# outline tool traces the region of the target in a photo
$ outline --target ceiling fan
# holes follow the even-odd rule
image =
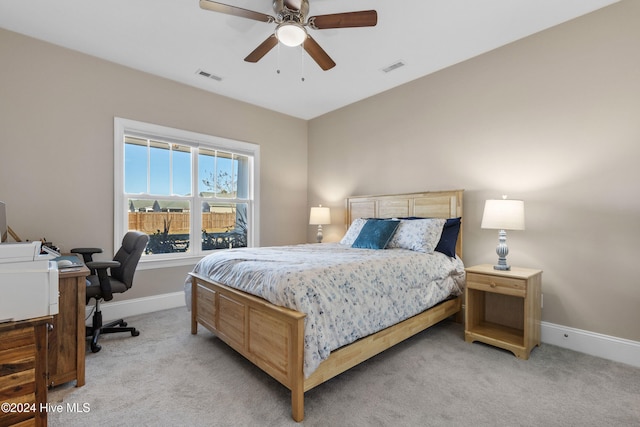
[[[276,17],[269,15],[208,0],[200,0],[200,7],[204,9],[268,23],[277,23],[276,30],[243,60],[256,63],[273,48],[279,41],[288,46],[298,46],[302,44],[304,49],[324,71],[333,68],[336,64],[322,48],[308,33],[305,27],[317,30],[339,28],[376,26],[377,22],[377,12],[372,10],[321,15],[308,17],[309,7],[309,0],[273,0],[273,7]]]

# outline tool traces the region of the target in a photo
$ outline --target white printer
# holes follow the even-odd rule
[[[41,254],[41,242],[14,243],[0,243],[0,322],[15,321],[49,315],[58,314],[58,270],[56,262],[52,261],[53,255]]]

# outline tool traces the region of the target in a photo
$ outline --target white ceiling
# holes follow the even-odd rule
[[[0,0],[0,27],[215,93],[304,119],[310,119],[444,68],[613,3],[620,0],[404,0],[310,0],[310,16],[372,9],[378,11],[378,23],[376,27],[308,31],[338,65],[325,72],[300,48],[276,47],[256,64],[244,62],[244,58],[275,29],[275,25],[200,9],[198,0]],[[271,0],[221,0],[222,3],[273,15]],[[400,60],[407,65],[385,74],[382,69]],[[199,69],[223,78],[217,81],[197,75]]]

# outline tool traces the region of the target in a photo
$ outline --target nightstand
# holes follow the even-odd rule
[[[527,360],[533,347],[540,345],[541,293],[541,270],[513,267],[508,271],[495,270],[492,265],[486,264],[466,268],[465,309],[465,342],[478,341],[511,351],[518,358]]]

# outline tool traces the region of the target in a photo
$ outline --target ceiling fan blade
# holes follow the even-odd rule
[[[308,24],[311,28],[318,29],[343,28],[352,27],[362,27],[375,26],[377,23],[377,12],[374,10],[369,10],[365,11],[351,12],[314,16],[309,18]]]
[[[303,46],[305,50],[324,71],[328,70],[334,67],[336,64],[328,55],[322,48],[311,36],[307,36]]]
[[[222,13],[255,20],[269,23],[270,22],[274,22],[274,18],[272,16],[257,12],[237,7],[211,1],[207,0],[200,0],[200,7],[207,10]]]
[[[272,34],[244,59],[247,63],[248,62],[256,63],[274,47],[277,45],[278,41],[275,35]]]

